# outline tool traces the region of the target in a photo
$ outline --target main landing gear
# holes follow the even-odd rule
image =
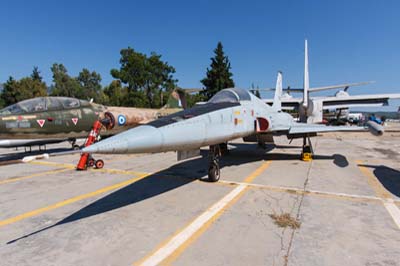
[[[313,150],[311,141],[309,136],[305,136],[307,137],[303,137],[303,143],[301,156],[301,160],[306,161],[311,161],[313,156]]]
[[[211,145],[209,149],[209,159],[208,176],[208,180],[211,182],[217,182],[220,178],[220,172],[219,159],[221,155],[221,149],[220,145]]]

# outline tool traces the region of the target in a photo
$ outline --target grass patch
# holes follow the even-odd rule
[[[284,228],[289,227],[293,229],[297,229],[300,228],[301,223],[296,219],[293,217],[288,213],[284,213],[279,215],[275,214],[270,214],[269,216],[273,219],[275,224],[279,226]]]

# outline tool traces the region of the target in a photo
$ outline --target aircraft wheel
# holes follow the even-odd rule
[[[217,182],[220,178],[220,169],[218,163],[214,162],[211,162],[208,171],[208,180],[211,182]]]
[[[104,161],[102,160],[96,160],[95,163],[95,167],[98,169],[100,169],[104,167]]]
[[[74,144],[72,148],[74,149],[72,150],[79,150],[80,148],[80,146],[76,144]]]
[[[95,164],[95,160],[92,158],[88,160],[88,167],[93,167]]]

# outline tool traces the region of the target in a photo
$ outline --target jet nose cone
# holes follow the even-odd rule
[[[99,142],[89,146],[82,149],[83,152],[90,153],[122,153],[126,152],[127,148],[126,141],[123,140],[125,139],[115,138],[117,136],[113,136],[113,137],[108,138]]]
[[[152,152],[160,149],[162,142],[162,138],[160,133],[158,129],[151,126],[139,126],[101,141],[90,146],[86,147],[81,151],[91,153],[110,153],[114,154],[135,153],[141,153]]]

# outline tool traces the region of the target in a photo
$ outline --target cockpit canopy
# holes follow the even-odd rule
[[[23,114],[37,112],[57,110],[78,108],[82,105],[88,105],[87,101],[66,97],[37,97],[39,98],[34,98],[22,101],[15,104],[9,106],[1,110],[0,111],[0,115],[4,115]]]
[[[241,101],[251,100],[250,95],[246,90],[235,88],[231,88],[229,89],[225,89],[220,91],[211,98],[208,102],[211,103],[232,102],[233,103]]]

